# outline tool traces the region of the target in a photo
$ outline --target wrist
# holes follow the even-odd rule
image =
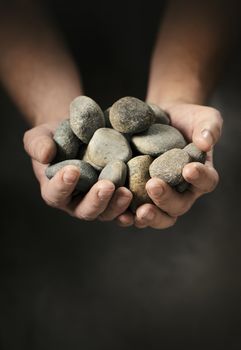
[[[151,79],[149,84],[146,98],[147,102],[151,102],[156,104],[163,108],[163,109],[167,109],[173,105],[182,103],[195,104],[205,104],[207,97],[207,91],[203,88],[202,83],[197,79],[193,77],[188,79],[174,78],[164,79],[160,81]]]

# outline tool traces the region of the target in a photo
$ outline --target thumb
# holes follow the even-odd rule
[[[209,110],[204,112],[206,115],[201,118],[201,120],[197,117],[197,121],[194,125],[192,137],[192,140],[199,149],[206,152],[211,150],[213,146],[217,143],[221,135],[223,120],[220,114],[216,109],[210,108]]]
[[[24,135],[23,141],[24,143],[24,147],[26,151],[30,156],[32,158],[36,160],[41,163],[46,164],[50,162],[54,157],[56,153],[56,147],[55,142],[54,142],[52,133],[45,125],[41,125],[27,131]]]

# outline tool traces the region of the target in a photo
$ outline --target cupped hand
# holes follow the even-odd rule
[[[70,165],[63,168],[50,180],[46,177],[45,172],[47,165],[54,159],[56,152],[56,147],[53,138],[53,133],[58,124],[42,124],[26,132],[24,136],[24,146],[26,151],[32,159],[33,168],[36,176],[40,184],[42,198],[49,206],[63,210],[72,216],[84,220],[92,220],[99,219],[103,221],[110,221],[121,215],[128,207],[132,199],[132,194],[127,188],[121,187],[116,190],[112,182],[105,180],[98,181],[89,191],[87,194],[81,197],[77,196],[73,198],[72,195],[79,178],[81,175],[77,167]]]
[[[213,161],[212,157],[213,147],[220,138],[223,122],[220,113],[216,109],[209,107],[183,103],[177,103],[167,109],[171,119],[171,124],[182,132],[188,142],[194,142],[197,147],[207,153],[207,159],[205,164],[194,162],[190,163],[183,168],[183,178],[192,185],[183,193],[178,193],[165,182],[157,178],[153,178],[148,181],[146,185],[146,189],[154,204],[144,204],[137,209],[135,216],[129,212],[124,213],[117,218],[118,223],[122,226],[130,226],[134,223],[136,227],[141,228],[150,227],[158,229],[162,229],[167,228],[175,224],[177,218],[187,212],[198,198],[206,193],[212,192],[218,184],[219,178],[217,171],[213,168]]]

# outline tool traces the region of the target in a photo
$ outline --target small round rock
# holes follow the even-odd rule
[[[70,126],[70,122],[68,118],[60,123],[55,131],[54,136],[53,138],[56,144],[57,148],[57,152],[55,160],[58,161],[66,160],[75,158],[78,152],[80,144],[79,140],[73,132]]]
[[[84,143],[88,143],[91,138],[96,130],[105,126],[105,122],[104,115],[101,109],[97,103],[89,97],[85,96],[79,96],[72,101],[70,105],[70,124],[73,131],[78,138]]]
[[[187,152],[180,149],[175,148],[168,151],[163,154],[154,160],[150,166],[149,170],[150,172],[150,176],[159,178],[168,183],[172,187],[176,186],[181,183],[184,179],[182,175],[182,171],[185,165],[189,163],[191,159]]]
[[[97,180],[97,174],[96,172],[91,165],[84,161],[75,159],[71,159],[73,160],[66,160],[47,167],[45,172],[46,176],[50,179],[60,170],[64,167],[68,165],[72,165],[77,167],[79,169],[80,173],[80,177],[76,186],[76,190],[80,191],[81,192],[87,192],[94,184]]]
[[[116,160],[120,160],[126,162],[131,158],[132,152],[129,144],[125,137],[117,131],[113,129],[107,128],[99,128],[94,134],[88,145],[87,150],[88,157],[91,162],[97,166],[101,168],[105,167],[109,162]]]
[[[206,160],[206,153],[197,148],[197,146],[193,143],[189,143],[183,150],[187,152],[190,156],[192,159],[192,161],[199,162],[204,164]]]
[[[123,161],[117,160],[118,161],[114,161],[110,162],[104,167],[99,176],[99,180],[103,180],[104,179],[112,181],[116,187],[120,187],[124,185],[126,180],[127,171],[127,167],[125,163]]]
[[[110,115],[109,113],[110,122],[113,128],[118,131],[124,133],[137,133],[145,130],[152,124],[154,116],[154,112],[152,110],[148,105],[148,104],[134,97],[123,97],[115,102],[110,109]]]
[[[158,124],[154,124],[149,127],[149,129],[137,135],[133,135],[132,142],[138,151],[143,154],[147,154],[153,156],[158,156],[173,148],[181,148],[179,149],[185,148],[186,142],[183,136],[180,131],[173,127],[169,125]]]
[[[131,203],[130,208],[134,213],[137,208],[141,205],[145,203],[152,203],[152,202],[146,190],[146,183],[150,178],[149,172],[149,168],[153,160],[150,156],[146,155],[143,155],[132,158],[127,164],[128,168],[128,187],[133,194],[133,198]]]
[[[154,113],[154,121],[152,122],[159,124],[157,123],[163,124],[170,125],[170,119],[168,113],[166,112],[157,105],[153,103],[148,103],[149,107],[150,106]]]

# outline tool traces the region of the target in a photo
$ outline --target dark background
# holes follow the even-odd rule
[[[215,164],[220,173],[221,181],[215,192],[200,199],[186,215],[180,218],[174,227],[163,231],[156,231],[151,229],[119,228],[113,223],[81,222],[46,206],[41,199],[37,182],[34,177],[29,159],[23,150],[22,135],[28,127],[19,113],[4,92],[0,93],[1,134],[0,141],[1,176],[1,210],[3,227],[0,237],[0,333],[0,349],[74,349],[180,349],[241,349],[241,209],[240,203],[241,137],[241,48],[235,47],[225,65],[221,80],[211,101],[212,105],[221,110],[225,121],[223,135],[215,151]],[[145,98],[149,61],[162,6],[154,2],[115,2],[109,8],[105,2],[80,4],[77,8],[69,0],[67,5],[61,2],[54,2],[52,9],[82,72],[86,94],[94,98],[105,108],[118,98],[127,95]]]

